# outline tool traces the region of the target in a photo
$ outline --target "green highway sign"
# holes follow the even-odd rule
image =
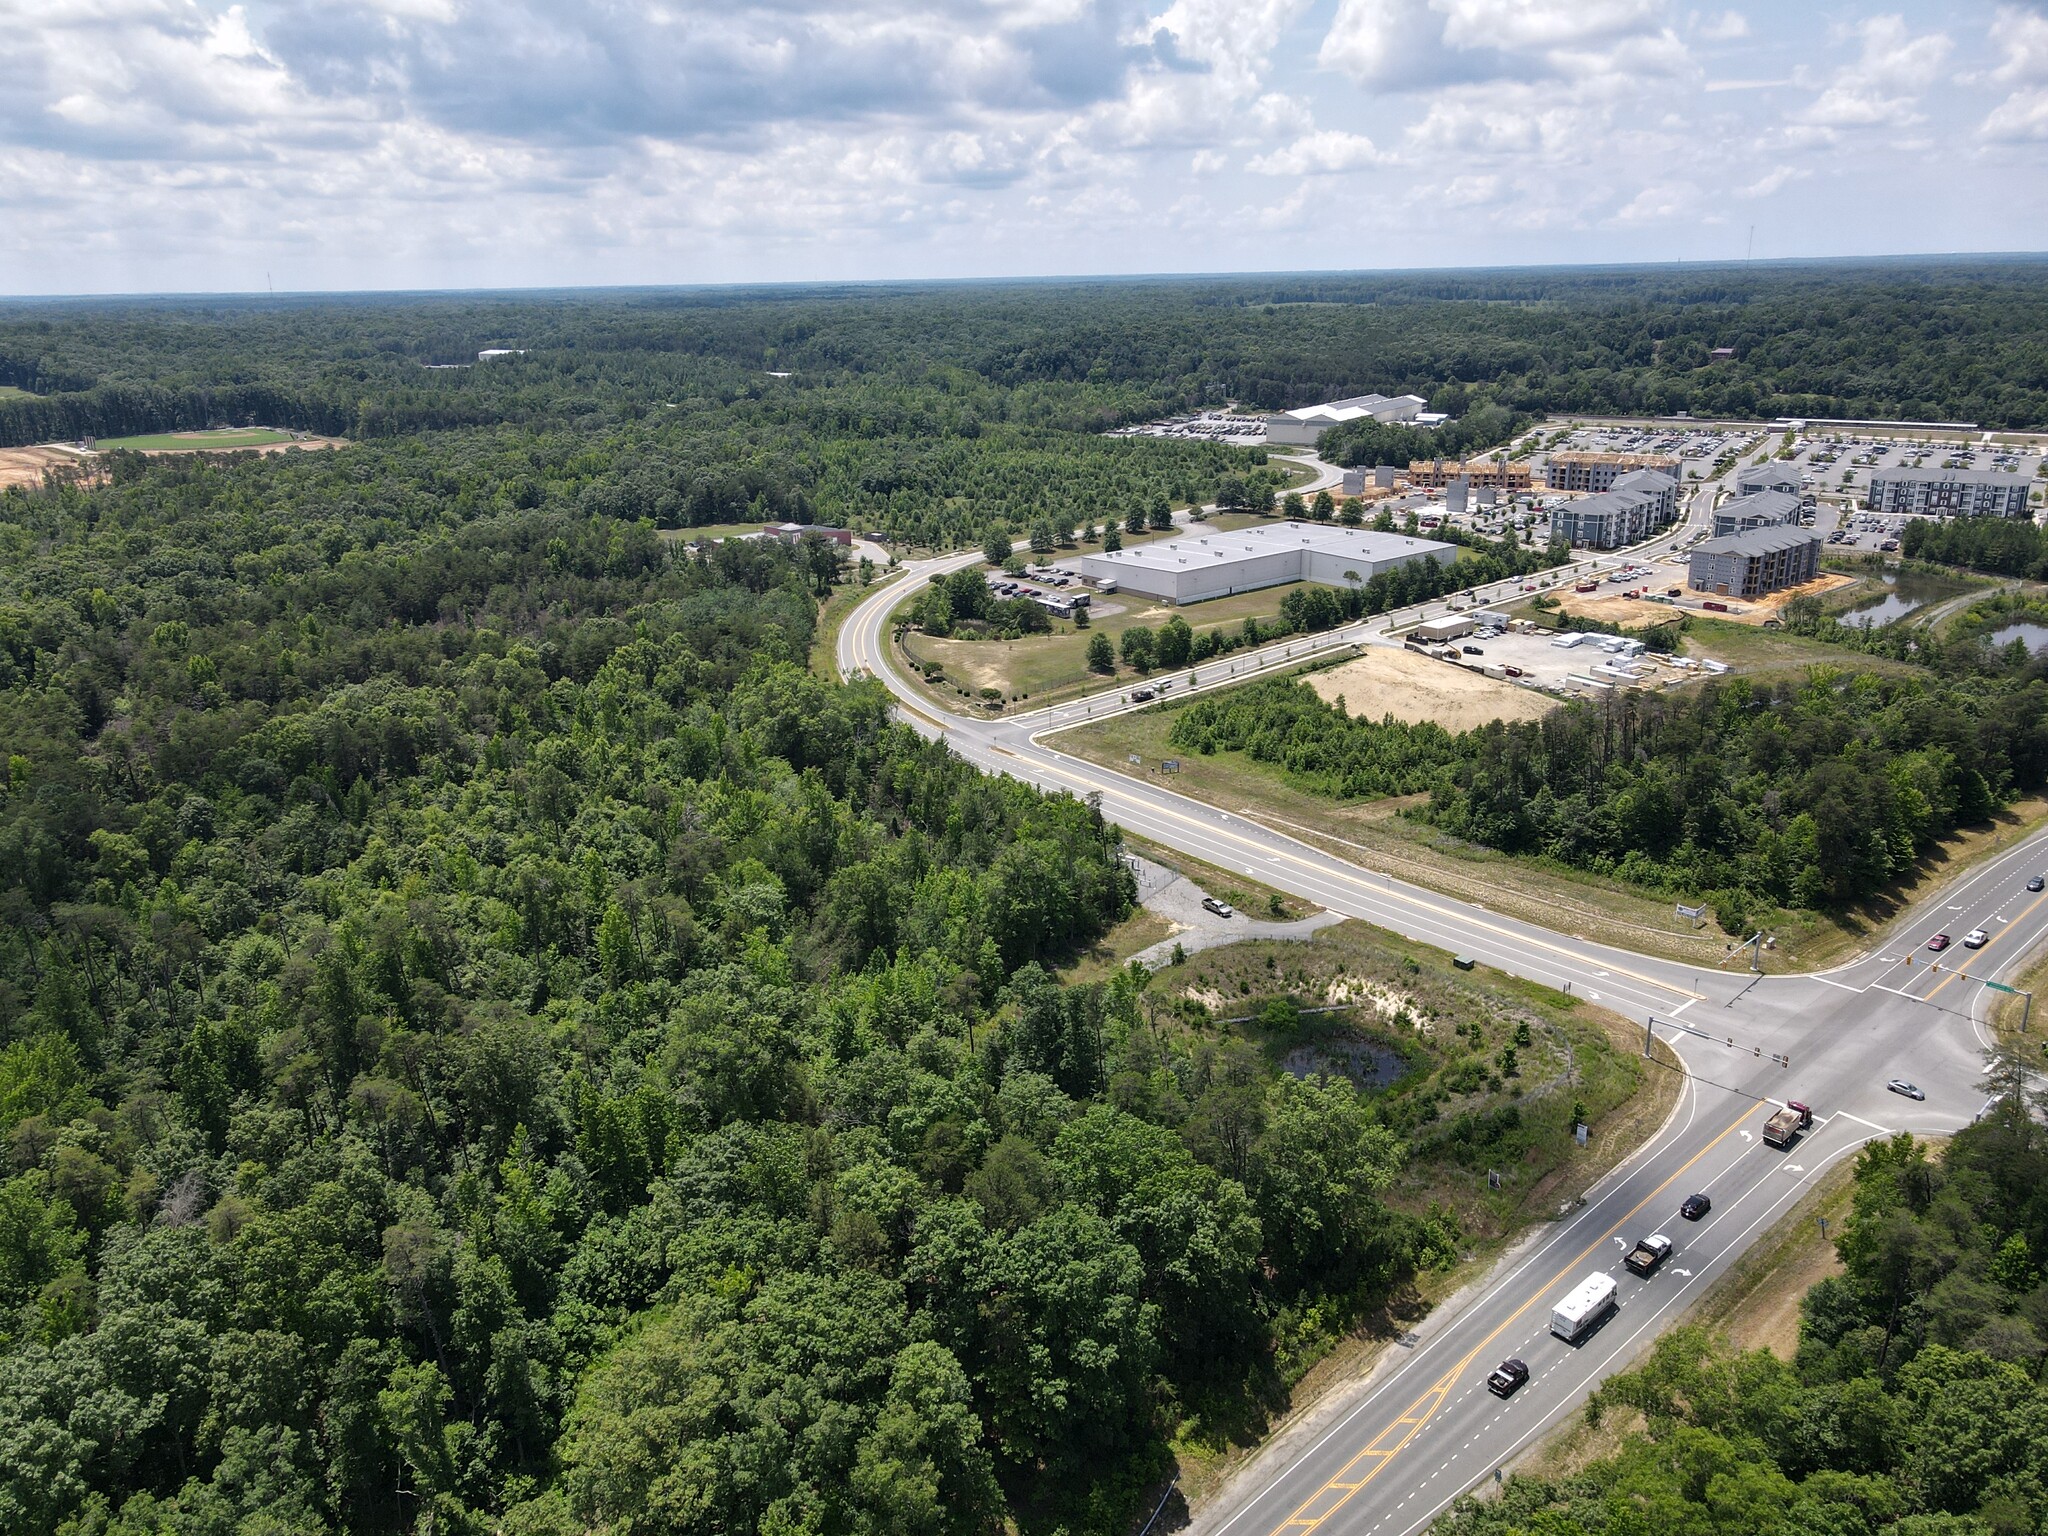
[[[1988,981],[1983,984],[1988,988],[2006,993],[2017,995],[2019,989],[1996,981]]]

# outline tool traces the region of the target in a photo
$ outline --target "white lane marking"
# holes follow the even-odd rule
[[[1853,993],[1861,993],[1865,988],[1854,987],[1842,982],[1835,981],[1826,976],[1817,974],[1810,974],[1807,978],[1843,990],[1851,991]]]

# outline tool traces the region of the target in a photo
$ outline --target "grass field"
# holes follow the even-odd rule
[[[0,400],[34,398],[33,393],[12,385],[0,385]]]
[[[970,697],[986,687],[1000,688],[1005,698],[1041,705],[1099,690],[1132,687],[1141,679],[1121,663],[1113,678],[1088,671],[1085,654],[1093,633],[1106,633],[1114,645],[1125,631],[1139,626],[1157,629],[1177,613],[1196,631],[1239,628],[1247,616],[1274,624],[1286,587],[1275,587],[1178,608],[1126,592],[1099,599],[1103,607],[1120,606],[1123,611],[1097,618],[1087,631],[1056,620],[1052,633],[1009,640],[930,636],[916,631],[906,634],[902,649],[916,670],[934,663],[942,669],[943,681],[926,685],[934,698],[950,708],[960,708],[963,688]]]
[[[149,453],[216,451],[270,446],[295,441],[293,433],[270,428],[250,427],[205,431],[147,434],[118,438],[101,438],[96,445],[102,450],[125,450]]]

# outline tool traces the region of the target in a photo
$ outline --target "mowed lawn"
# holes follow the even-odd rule
[[[294,441],[294,434],[288,431],[253,427],[246,428],[174,433],[144,434],[125,437],[99,439],[97,445],[102,450],[125,450],[156,453],[194,451],[214,451],[267,446]]]
[[[1178,608],[1125,592],[1096,598],[1105,607],[1121,604],[1123,611],[1098,617],[1086,631],[1056,620],[1052,633],[1007,640],[934,637],[914,630],[905,635],[903,652],[916,665],[939,664],[945,675],[933,692],[951,703],[963,687],[971,697],[987,686],[1001,689],[1005,697],[1047,704],[1089,688],[1136,682],[1137,674],[1119,663],[1115,680],[1088,670],[1085,653],[1094,632],[1107,634],[1114,645],[1126,630],[1138,627],[1160,628],[1176,613],[1195,630],[1238,630],[1247,616],[1267,625],[1277,624],[1280,601],[1288,587],[1280,586]]]

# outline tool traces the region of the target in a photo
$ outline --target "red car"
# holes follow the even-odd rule
[[[1927,942],[1927,949],[1938,952],[1946,949],[1951,943],[1950,936],[1945,933],[1939,933]]]

